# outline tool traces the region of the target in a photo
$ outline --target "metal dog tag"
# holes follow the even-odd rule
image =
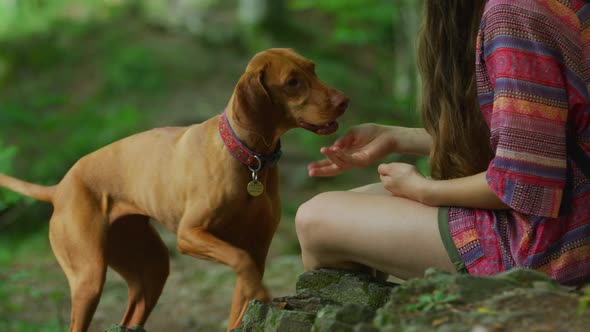
[[[254,157],[257,161],[257,167],[253,169],[250,165],[248,167],[252,173],[251,172],[252,180],[247,185],[247,190],[250,196],[256,197],[262,194],[264,190],[264,185],[258,179],[258,171],[260,171],[262,167],[262,162],[258,156],[254,155]]]
[[[251,181],[250,181],[247,186],[247,190],[250,195],[254,197],[256,197],[262,194],[264,190],[264,186],[261,182],[256,179]]]

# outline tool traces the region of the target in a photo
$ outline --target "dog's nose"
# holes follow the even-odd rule
[[[332,99],[332,103],[338,111],[341,114],[345,112],[349,105],[349,101],[350,101],[348,97],[342,94],[334,94],[331,99]]]

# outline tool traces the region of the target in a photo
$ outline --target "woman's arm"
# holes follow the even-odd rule
[[[488,185],[486,178],[486,172],[467,177],[448,180],[435,180],[426,178],[412,165],[401,163],[381,164],[378,169],[384,187],[395,196],[405,197],[422,203],[431,206],[454,206],[487,209],[508,209],[509,207],[498,198]]]
[[[431,137],[424,128],[411,128],[390,126],[390,131],[393,139],[397,144],[397,148],[392,153],[410,154],[425,155],[429,155],[431,149],[432,139]]]
[[[427,205],[434,206],[454,206],[487,209],[506,209],[510,208],[503,202],[498,197],[489,187],[486,178],[486,171],[478,174],[466,177],[448,180],[435,180],[427,179],[429,182],[423,186],[421,196],[421,202]]]

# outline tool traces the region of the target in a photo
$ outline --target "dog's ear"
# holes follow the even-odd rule
[[[249,70],[242,75],[235,89],[235,98],[233,104],[233,113],[236,121],[245,127],[254,129],[259,122],[266,122],[264,117],[272,116],[272,112],[273,104],[271,96],[264,82],[265,65],[258,68]]]

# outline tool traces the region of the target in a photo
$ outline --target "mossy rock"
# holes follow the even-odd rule
[[[142,327],[138,325],[136,325],[130,328],[125,327],[118,324],[114,324],[106,330],[103,332],[146,332],[146,330]]]
[[[479,277],[468,275],[453,275],[429,269],[423,279],[412,279],[394,290],[391,295],[391,301],[379,310],[374,321],[375,326],[382,329],[403,327],[403,331],[409,330],[426,331],[472,331],[472,327],[479,326],[482,331],[495,330],[520,331],[584,331],[583,325],[590,324],[590,316],[581,317],[577,314],[578,296],[571,293],[571,289],[560,285],[545,275],[531,270],[517,269],[491,277]],[[561,310],[551,310],[557,306]]]
[[[334,270],[323,269],[306,273],[300,276],[296,286],[296,295],[286,297],[276,298],[269,304],[264,304],[257,301],[251,302],[245,314],[240,331],[309,331],[313,330],[318,331],[365,331],[375,315],[375,310],[386,303],[395,284],[379,281],[365,274]],[[365,327],[356,327],[361,323],[365,323]]]
[[[384,305],[389,299],[390,293],[396,284],[378,280],[371,276],[361,273],[328,269],[314,270],[301,275],[296,285],[296,290],[297,294],[306,293],[314,294],[321,298],[333,301],[339,304],[357,304],[370,307],[373,311]]]
[[[282,310],[272,306],[266,317],[266,321],[264,325],[264,332],[284,331],[285,332],[301,332],[310,331],[313,325],[315,319],[315,315],[310,313],[298,311],[286,310]]]
[[[323,308],[317,313],[313,331],[320,332],[354,332],[356,325],[363,323],[371,323],[375,315],[375,311],[365,306],[357,304],[346,304],[344,305],[330,305]]]
[[[434,270],[428,270],[423,278],[411,279],[399,286],[374,279],[367,275],[335,270],[320,270],[302,274],[296,286],[296,295],[274,299],[270,305],[252,301],[247,311],[241,331],[338,332],[422,332],[431,331],[444,332],[501,331],[587,331],[590,324],[590,309],[580,313],[582,295],[570,288],[562,286],[542,273],[529,270],[516,269],[491,277],[480,277],[468,275],[454,275]]]

